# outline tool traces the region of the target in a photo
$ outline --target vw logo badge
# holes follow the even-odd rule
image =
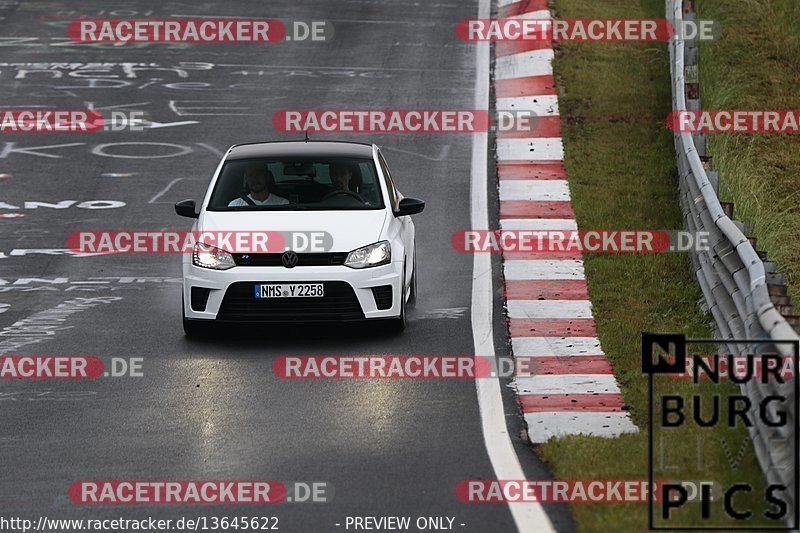
[[[297,253],[291,250],[290,250],[283,253],[281,257],[281,262],[285,268],[294,268],[298,263],[299,259]]]

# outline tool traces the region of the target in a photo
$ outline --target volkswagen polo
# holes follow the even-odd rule
[[[398,191],[382,153],[376,145],[346,142],[298,142],[251,143],[231,146],[219,164],[199,208],[194,200],[185,200],[174,205],[179,215],[196,219],[191,229],[200,236],[191,254],[183,254],[183,328],[189,337],[205,331],[208,324],[254,322],[313,322],[377,320],[387,321],[393,330],[402,331],[406,325],[406,311],[416,300],[416,275],[415,228],[410,216],[424,211],[423,201],[405,197]],[[306,247],[308,239],[286,239],[281,249],[263,252],[235,249],[213,242],[204,242],[201,235],[215,232],[267,232],[284,235],[322,234],[323,250]]]

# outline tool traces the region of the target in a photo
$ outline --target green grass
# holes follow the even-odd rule
[[[561,43],[554,66],[560,91],[559,102],[564,128],[565,159],[579,229],[682,229],[673,140],[664,123],[671,106],[668,51],[665,43],[570,43]],[[647,379],[641,372],[641,331],[681,332],[691,337],[710,337],[710,317],[702,313],[698,304],[702,296],[692,273],[688,256],[680,254],[592,254],[585,256],[585,268],[601,343],[613,366],[632,417],[642,432],[613,439],[578,437],[554,439],[539,447],[539,452],[559,479],[647,479]],[[697,456],[694,437],[683,432],[664,437],[671,457],[682,457],[682,479],[714,479],[726,484],[742,475],[757,485],[763,479],[750,446],[738,471],[731,471],[717,448],[704,450],[705,463],[702,469],[692,469],[690,458]],[[576,503],[571,506],[579,531],[647,531],[647,504]],[[558,18],[664,18],[663,0],[554,0]],[[722,435],[735,451],[746,435],[742,429],[726,433],[719,429],[703,433],[704,442],[718,443]],[[687,383],[671,383],[683,395],[695,390]],[[681,516],[682,523],[691,525],[693,517]],[[701,387],[704,398],[711,392],[707,384]]]
[[[699,17],[721,21],[723,34],[720,40],[700,43],[700,72],[701,102],[704,109],[785,110],[800,110],[800,93],[797,89],[797,81],[800,75],[800,3],[796,0],[739,0],[732,2],[705,0],[698,4]],[[709,138],[709,148],[716,168],[722,172],[721,195],[724,200],[735,202],[735,217],[752,224],[759,249],[768,251],[771,259],[777,260],[780,271],[786,274],[790,294],[796,302],[800,295],[800,216],[800,139],[799,135],[729,134],[711,134]]]

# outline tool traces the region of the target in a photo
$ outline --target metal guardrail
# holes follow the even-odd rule
[[[716,324],[716,336],[729,353],[779,353],[790,356],[792,350],[776,342],[798,340],[798,335],[772,303],[767,286],[767,275],[763,261],[743,232],[744,224],[729,219],[718,198],[718,181],[710,179],[699,153],[695,135],[691,133],[676,133],[674,138],[679,176],[680,199],[686,230],[694,232],[708,232],[710,245],[707,250],[690,252],[690,258],[707,306]],[[798,413],[790,412],[788,424],[782,428],[773,428],[757,422],[749,429],[756,454],[768,483],[778,483],[789,487],[791,508],[795,508],[797,495],[793,493],[796,457],[792,457],[794,436],[790,433]],[[698,53],[696,41],[685,40],[676,32],[669,46],[674,111],[698,110],[699,100],[690,100],[687,108],[686,85],[687,74],[696,82]],[[755,405],[752,419],[758,421],[757,406],[764,397],[775,393],[794,401],[793,386],[789,383],[778,384],[775,379],[766,384],[751,380],[741,388]],[[684,0],[666,0],[666,17],[678,29],[685,19],[693,19],[691,0],[686,0],[688,9],[684,10]],[[763,345],[741,346],[730,339],[764,339]]]

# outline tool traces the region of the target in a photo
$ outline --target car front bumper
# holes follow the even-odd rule
[[[294,298],[277,300],[293,300],[295,304],[313,306],[318,303],[326,303],[323,320],[384,319],[399,316],[402,290],[403,262],[393,262],[383,266],[361,269],[354,269],[343,266],[300,266],[290,269],[279,267],[261,267],[239,266],[223,271],[200,268],[186,261],[183,266],[183,297],[185,317],[193,320],[258,321],[273,321],[318,320],[319,310],[306,316],[298,313],[302,308],[287,302],[279,302],[275,305],[287,304],[292,308],[292,312],[283,317],[275,314],[274,308],[268,316],[259,311],[259,305],[265,302],[254,297],[254,285],[265,283],[324,283],[327,295],[322,298]],[[362,315],[357,317],[343,309],[341,313],[336,312],[337,302],[313,302],[319,300],[336,297],[329,289],[341,295],[352,290]],[[372,288],[391,285],[391,308],[379,309]],[[204,311],[192,309],[192,287],[208,289],[208,296]],[[248,313],[248,305],[252,305],[253,313]],[[252,303],[244,294],[249,292]],[[243,293],[243,283],[247,286]],[[231,312],[234,306],[237,312]]]

